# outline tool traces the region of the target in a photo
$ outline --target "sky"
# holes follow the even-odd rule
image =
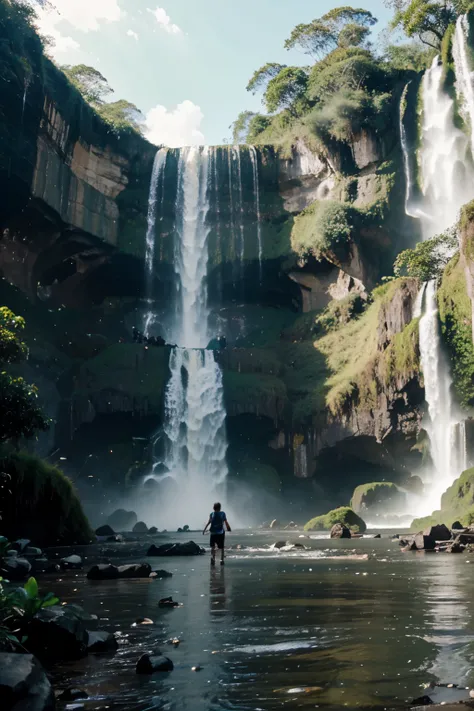
[[[346,0],[164,0],[51,0],[52,9],[40,10],[39,25],[42,32],[52,37],[55,43],[50,52],[58,64],[87,64],[99,69],[114,90],[110,100],[125,99],[135,104],[145,115],[147,136],[153,143],[174,146],[201,144],[220,144],[231,139],[230,126],[242,110],[262,111],[261,97],[248,93],[245,88],[254,71],[267,62],[308,65],[308,57],[296,50],[286,51],[282,45],[296,24],[309,22],[332,8],[343,5]],[[369,10],[379,19],[378,29],[385,27],[391,15],[380,0],[358,0],[353,4]]]

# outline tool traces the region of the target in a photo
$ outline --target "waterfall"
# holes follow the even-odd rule
[[[423,303],[423,298],[425,293],[426,287],[426,282],[424,282],[421,287],[417,295],[414,306],[412,319],[418,318],[422,315]]]
[[[243,193],[241,159],[240,148],[237,144],[232,150],[233,157],[236,162],[237,168],[238,194],[238,201],[237,205],[240,240],[239,250],[240,254],[240,277],[242,281],[242,285],[243,287],[245,247],[244,223]]]
[[[257,221],[258,261],[259,259],[259,274],[260,284],[262,281],[262,241],[261,222],[260,199],[259,174],[258,169],[258,155],[255,147],[250,145],[249,150],[252,165],[253,181],[253,188],[255,204],[255,209]]]
[[[461,101],[463,109],[464,117],[469,121],[471,133],[471,144],[474,152],[474,91],[471,71],[469,65],[467,49],[467,43],[469,32],[469,23],[466,15],[458,17],[455,34],[453,42],[453,56],[455,64],[457,94]]]
[[[148,335],[151,323],[153,322],[154,315],[151,304],[153,285],[153,277],[156,237],[155,233],[158,190],[160,179],[163,181],[162,194],[162,204],[164,197],[164,174],[168,149],[164,148],[158,150],[155,156],[149,190],[147,218],[147,227],[145,249],[146,281],[146,291],[149,307],[145,317],[144,334]]]
[[[189,147],[180,150],[179,157],[175,231],[176,235],[175,256],[176,292],[175,317],[167,335],[168,342],[176,343],[177,347],[172,349],[169,363],[170,375],[165,398],[165,453],[146,480],[152,478],[160,484],[160,525],[174,526],[186,524],[197,526],[207,514],[212,496],[225,481],[227,475],[226,454],[225,409],[223,399],[222,374],[212,351],[204,350],[210,338],[208,327],[209,311],[207,301],[208,227],[206,218],[209,210],[212,185],[211,153],[209,148]]]
[[[405,87],[400,100],[399,117],[400,138],[402,151],[405,177],[405,214],[419,219],[420,215],[417,210],[412,210],[411,203],[411,196],[413,183],[410,166],[410,159],[406,131],[404,123],[404,112],[403,108],[406,100],[410,81]]]
[[[443,89],[443,69],[438,56],[433,59],[432,67],[424,73],[422,90],[423,98],[423,113],[420,160],[423,200],[421,217],[422,221],[424,238],[428,239],[454,225],[458,218],[460,208],[474,196],[474,176],[472,171],[469,141],[463,132],[454,125],[454,102]]]
[[[448,364],[445,360],[442,353],[436,294],[436,280],[426,283],[423,314],[420,323],[420,344],[421,364],[425,386],[425,399],[428,406],[429,420],[425,425],[430,441],[430,449],[433,465],[425,503],[427,514],[439,508],[442,494],[461,473],[466,466],[466,444],[464,423],[455,421],[451,390],[452,382]]]

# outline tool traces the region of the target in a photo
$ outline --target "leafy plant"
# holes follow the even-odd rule
[[[444,269],[456,250],[458,245],[456,227],[449,229],[445,232],[429,240],[420,243],[413,249],[408,249],[401,252],[396,259],[394,265],[394,272],[397,277],[402,276],[408,276],[417,278],[423,281],[428,281],[440,277]]]
[[[32,577],[21,587],[8,591],[5,586],[6,581],[0,577],[0,649],[17,649],[23,645],[27,639],[22,633],[25,624],[35,616],[39,610],[58,604],[59,600],[53,593],[48,593],[44,596],[40,595],[36,579]]]

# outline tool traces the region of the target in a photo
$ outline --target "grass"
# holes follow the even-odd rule
[[[353,532],[358,533],[364,533],[366,530],[366,523],[349,507],[340,507],[331,511],[324,515],[318,516],[312,519],[305,524],[304,531],[329,530],[337,523],[345,525]]]
[[[429,526],[444,523],[449,529],[454,521],[459,520],[463,525],[467,526],[474,523],[474,467],[463,472],[459,478],[450,486],[442,496],[441,503],[441,509],[432,513],[431,516],[420,519],[415,519],[411,525],[411,530],[421,530]]]

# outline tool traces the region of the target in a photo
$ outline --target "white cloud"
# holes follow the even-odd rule
[[[163,8],[157,7],[156,10],[146,9],[152,14],[153,14],[160,27],[170,34],[182,34],[181,28],[177,25],[171,22],[171,19],[167,13]]]
[[[125,14],[120,8],[117,0],[54,0],[54,4],[48,5],[37,10],[38,18],[38,27],[41,33],[52,38],[55,44],[50,51],[55,56],[80,48],[79,43],[67,34],[67,25],[84,32],[95,31],[99,30],[102,23],[118,22]]]
[[[205,145],[204,135],[200,129],[203,116],[201,109],[190,100],[185,100],[173,110],[168,110],[165,106],[159,105],[153,108],[146,114],[145,125],[145,134],[149,141],[157,145],[164,145],[170,147],[178,147],[192,145]]]
[[[130,29],[127,32],[127,36],[129,36],[133,38],[137,41],[138,41],[139,37],[137,33]]]

